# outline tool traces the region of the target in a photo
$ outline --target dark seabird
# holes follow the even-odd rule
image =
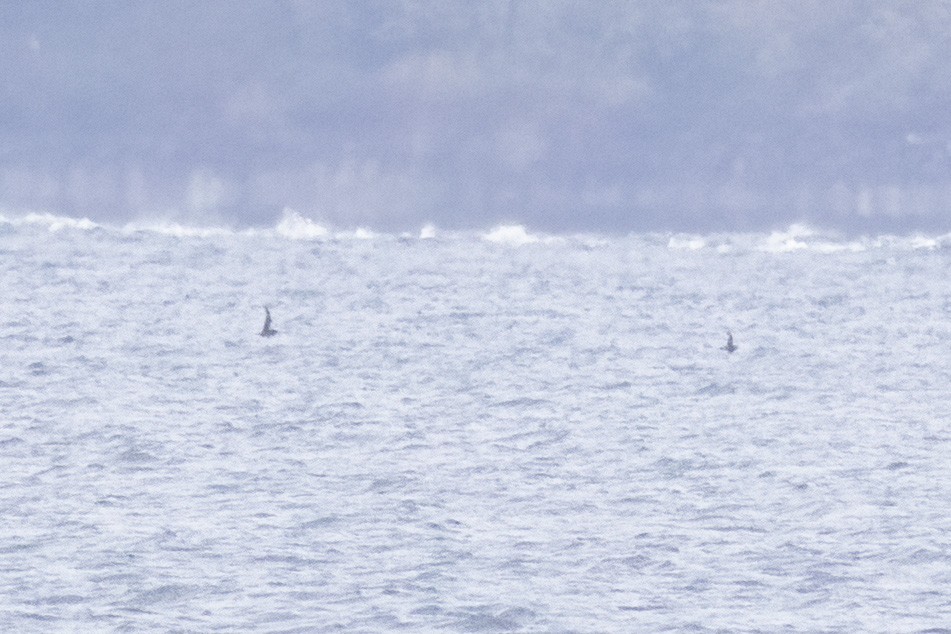
[[[734,344],[733,340],[732,333],[728,331],[728,338],[727,342],[725,346],[721,348],[729,353],[733,353],[738,348]]]
[[[269,310],[267,306],[265,306],[266,316],[263,328],[260,335],[264,337],[269,337],[277,334],[277,331],[271,328],[272,319]]]

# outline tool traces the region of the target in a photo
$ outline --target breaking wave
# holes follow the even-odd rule
[[[33,226],[44,227],[51,231],[58,231],[66,229],[89,230],[101,226],[87,218],[77,218],[56,215],[46,212],[29,212],[24,214],[9,216],[0,212],[0,223],[15,226]]]
[[[330,234],[329,230],[325,227],[291,209],[285,209],[282,217],[275,228],[275,232],[279,235],[286,238],[298,240],[310,240],[327,238]]]
[[[728,253],[756,251],[777,254],[792,254],[805,251],[819,253],[856,253],[880,249],[917,250],[938,250],[951,249],[951,233],[935,234],[879,235],[848,238],[832,232],[825,232],[803,224],[794,224],[783,230],[755,233],[726,232],[705,234],[693,233],[632,233],[625,236],[609,238],[607,234],[575,234],[555,235],[536,232],[521,224],[505,224],[481,231],[439,231],[433,223],[424,224],[417,232],[387,233],[364,227],[350,229],[333,227],[310,218],[288,207],[272,227],[240,227],[191,225],[169,220],[142,220],[116,225],[38,211],[16,213],[0,209],[0,227],[29,230],[45,229],[51,232],[100,230],[125,234],[145,232],[180,238],[210,239],[223,237],[274,238],[299,241],[354,240],[431,240],[437,238],[476,238],[492,243],[514,247],[570,241],[577,241],[589,245],[645,240],[650,244],[681,251]]]

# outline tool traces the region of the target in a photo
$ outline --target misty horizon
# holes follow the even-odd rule
[[[436,3],[176,2],[162,4],[105,2],[36,3],[0,6],[0,64],[6,81],[0,115],[0,211],[42,211],[114,223],[155,216],[190,224],[272,225],[290,208],[319,223],[392,231],[415,230],[428,223],[455,230],[516,222],[541,231],[735,231],[771,229],[801,222],[851,233],[951,229],[951,131],[943,114],[951,103],[951,85],[942,73],[951,52],[951,9],[944,3],[807,2],[780,7],[767,3],[708,1],[675,8],[659,2],[611,2],[595,6],[506,0],[460,7]]]

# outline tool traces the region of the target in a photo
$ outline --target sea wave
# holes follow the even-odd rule
[[[481,235],[484,240],[495,243],[513,246],[521,246],[529,244],[542,243],[550,243],[559,241],[561,237],[531,232],[523,225],[512,224],[514,225],[500,225]],[[581,236],[571,236],[577,238]]]
[[[181,238],[205,238],[230,235],[232,230],[221,227],[202,227],[188,226],[173,222],[156,222],[138,223],[134,222],[124,225],[120,231],[126,234],[141,233],[145,232]]]
[[[760,252],[780,255],[807,252],[826,254],[857,253],[879,249],[916,250],[938,250],[951,248],[951,234],[926,235],[919,233],[904,235],[885,235],[848,237],[832,232],[823,231],[807,225],[794,224],[786,229],[760,233],[717,233],[708,235],[679,233],[670,235],[667,244],[668,249],[686,251],[703,251],[712,250],[722,254],[738,252]]]
[[[284,212],[282,217],[274,229],[277,234],[283,237],[296,240],[308,240],[323,239],[329,237],[330,231],[325,227],[302,215],[293,209],[285,208]]]
[[[111,630],[288,631],[614,631],[699,629],[764,631],[791,630],[876,631],[925,631],[942,626],[949,556],[933,536],[946,534],[948,433],[947,290],[948,237],[846,239],[800,226],[773,233],[547,236],[526,225],[399,235],[332,226],[289,209],[266,228],[194,227],[165,220],[115,227],[40,215],[0,223],[0,268],[6,311],[0,326],[0,392],[5,406],[0,451],[5,468],[3,545],[4,631]],[[855,242],[868,251],[829,256],[809,253]],[[268,305],[276,337],[260,337]],[[849,611],[847,601],[894,610]],[[729,330],[735,335],[735,352],[722,351]],[[899,583],[882,583],[884,565]],[[741,602],[744,615],[719,608]]]
[[[31,212],[9,215],[0,212],[0,223],[16,226],[44,226],[50,231],[59,231],[65,229],[90,230],[102,226],[86,218],[76,218],[57,215],[47,212]]]
[[[212,239],[226,237],[304,241],[391,240],[478,239],[491,243],[514,247],[571,242],[593,247],[625,240],[646,240],[649,244],[680,251],[713,252],[724,255],[739,252],[760,252],[780,255],[807,252],[830,254],[853,253],[885,249],[914,251],[951,249],[951,233],[928,234],[919,232],[904,235],[888,234],[849,237],[802,224],[793,224],[785,229],[766,232],[736,232],[692,233],[670,232],[631,233],[624,236],[593,233],[550,234],[536,231],[522,224],[501,224],[486,230],[438,230],[433,223],[426,223],[416,232],[389,233],[366,227],[347,228],[334,226],[308,217],[293,209],[287,207],[274,225],[238,228],[229,226],[197,225],[166,219],[136,220],[120,225],[40,211],[13,212],[0,208],[0,224],[14,231],[44,228],[51,232],[99,230],[123,234],[150,233],[180,238]]]

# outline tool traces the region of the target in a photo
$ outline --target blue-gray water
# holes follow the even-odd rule
[[[0,625],[4,631],[505,632],[949,632],[951,619],[951,238],[843,239],[808,234],[540,238],[509,227],[488,235],[435,233],[435,238],[327,234],[306,223],[255,232],[119,229],[36,217],[0,221],[0,466]],[[265,303],[271,307],[278,336],[259,338]],[[733,356],[720,349],[729,328],[740,348]]]

